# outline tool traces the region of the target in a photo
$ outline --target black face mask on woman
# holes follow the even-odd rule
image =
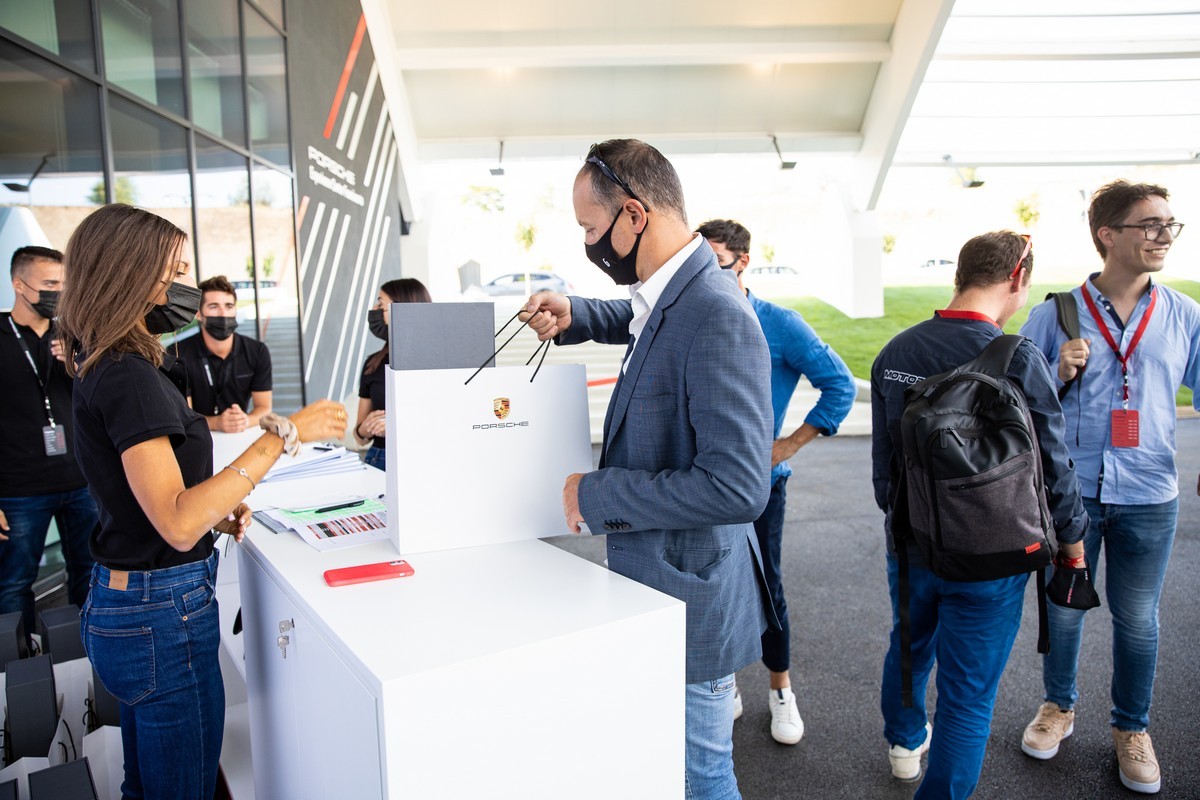
[[[165,305],[156,305],[145,315],[144,319],[147,329],[151,334],[160,335],[180,330],[193,320],[200,307],[203,293],[197,288],[173,281],[167,288]]]
[[[632,285],[639,280],[636,271],[636,260],[641,238],[646,229],[636,234],[635,242],[629,253],[623,257],[617,255],[613,247],[611,239],[613,230],[624,209],[622,207],[607,230],[595,244],[585,244],[585,256],[603,271],[618,285]]]
[[[382,309],[372,309],[368,311],[368,323],[369,331],[376,337],[386,342],[388,337],[388,327],[384,319],[384,313]]]

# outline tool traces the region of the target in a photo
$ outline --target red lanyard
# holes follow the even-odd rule
[[[1152,316],[1156,303],[1157,296],[1156,287],[1151,286],[1150,302],[1134,334],[1124,355],[1120,351],[1115,341],[1091,296],[1086,281],[1080,289],[1091,314],[1097,325],[1121,366],[1123,375],[1123,404],[1127,409],[1129,398],[1129,375],[1128,362],[1144,333]]]
[[[972,311],[943,309],[935,312],[937,316],[942,318],[963,319],[986,322],[1000,329],[1000,327],[995,320],[981,313]]]

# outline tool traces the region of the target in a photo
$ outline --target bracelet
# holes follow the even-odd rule
[[[252,491],[256,488],[256,484],[245,469],[240,467],[237,467],[231,464],[223,468],[225,469],[232,470],[250,482]]]
[[[268,432],[279,436],[284,442],[284,451],[289,455],[295,457],[300,451],[300,442],[298,432],[294,423],[289,418],[273,412],[263,416],[260,420],[259,427]]]

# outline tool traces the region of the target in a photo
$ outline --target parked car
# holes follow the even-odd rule
[[[536,292],[548,290],[563,293],[569,293],[573,291],[573,286],[567,281],[551,272],[532,272],[528,273],[512,273],[501,276],[481,286],[480,289],[489,296],[518,295],[526,296]]]
[[[956,263],[954,260],[941,258],[930,259],[921,264],[921,268],[945,267],[954,268],[956,267]]]
[[[793,268],[786,266],[765,265],[746,268],[746,276],[770,275],[789,276],[798,276],[800,274]]]
[[[764,299],[802,296],[806,293],[802,276],[796,269],[789,266],[771,265],[749,266],[743,273],[743,281],[746,287],[757,296]]]

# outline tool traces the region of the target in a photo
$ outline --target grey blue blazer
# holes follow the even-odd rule
[[[753,523],[768,502],[773,425],[768,348],[754,313],[730,272],[720,270],[711,248],[703,242],[672,277],[651,315],[611,398],[604,428],[604,446],[599,469],[584,476],[579,487],[579,508],[593,534],[606,533],[609,569],[686,602],[686,682],[695,683],[725,676],[759,659],[768,606]],[[559,345],[587,341],[628,345],[632,308],[629,300],[590,300],[571,297],[571,325],[558,339]]]

